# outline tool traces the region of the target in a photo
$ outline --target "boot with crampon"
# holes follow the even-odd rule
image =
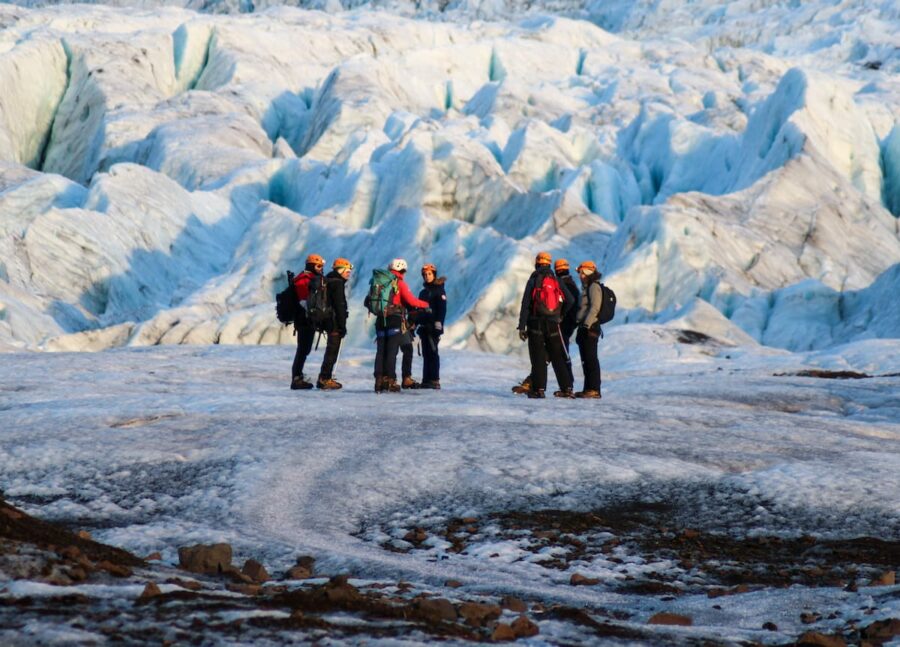
[[[313,384],[307,381],[303,375],[293,376],[290,386],[290,390],[307,390],[313,388]]]
[[[401,385],[403,389],[419,389],[422,385],[414,380],[411,376],[408,376],[403,378]]]
[[[559,390],[554,392],[554,397],[560,398],[573,399],[576,397],[571,388],[567,388],[569,389],[565,389]]]
[[[531,376],[529,375],[519,384],[513,387],[512,388],[512,392],[518,394],[526,394],[530,391],[531,387]]]
[[[588,390],[580,391],[575,393],[575,398],[594,399],[600,399],[601,395],[600,391],[596,390],[592,390]]]
[[[318,379],[316,385],[318,389],[327,390],[337,390],[342,388],[342,384],[338,382],[332,378],[324,378],[320,375]]]
[[[382,384],[382,392],[401,392],[401,385],[397,383],[396,378],[384,377]]]

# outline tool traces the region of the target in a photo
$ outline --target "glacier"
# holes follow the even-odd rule
[[[687,12],[673,3],[558,3],[525,9],[515,3],[380,4],[350,12],[332,2],[306,9],[278,4],[142,3],[137,7],[22,3],[0,6],[0,252],[0,346],[8,350],[85,350],[173,343],[290,343],[290,333],[273,319],[273,295],[308,252],[351,258],[359,270],[351,285],[351,304],[360,304],[370,270],[401,254],[414,266],[429,261],[448,274],[449,322],[446,339],[455,348],[519,353],[513,332],[520,288],[538,248],[577,262],[593,258],[621,299],[619,324],[668,321],[706,303],[718,311],[735,337],[790,350],[821,348],[872,337],[897,338],[900,325],[890,298],[900,261],[897,54],[890,46],[900,18],[887,2],[864,12],[863,3],[847,1],[789,12],[777,3],[755,12],[752,3],[706,3]],[[369,324],[357,306],[351,314],[350,343],[367,344]]]

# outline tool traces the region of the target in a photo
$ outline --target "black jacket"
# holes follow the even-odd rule
[[[326,323],[324,327],[327,332],[339,332],[342,336],[346,334],[346,324],[348,316],[348,308],[345,290],[346,281],[335,269],[324,277],[327,293],[327,298],[332,310],[332,318],[330,322]]]
[[[575,306],[575,301],[570,291],[564,282],[559,282],[564,300],[560,314],[553,316],[541,316],[532,312],[532,293],[539,280],[547,276],[556,278],[552,269],[548,266],[542,266],[531,274],[526,284],[522,299],[519,318],[518,330],[526,330],[530,324],[534,325],[542,321],[557,323]]]
[[[564,270],[556,275],[562,284],[567,288],[573,297],[572,306],[566,312],[561,322],[561,331],[564,337],[569,338],[577,328],[578,305],[580,300],[580,293],[576,282],[570,274],[568,270]]]
[[[438,321],[443,329],[446,312],[446,294],[444,285],[446,280],[446,277],[438,277],[430,284],[425,284],[417,297],[423,301],[427,301],[432,311],[430,315],[424,312],[419,312],[416,321],[419,326],[427,328],[434,328],[434,323]]]

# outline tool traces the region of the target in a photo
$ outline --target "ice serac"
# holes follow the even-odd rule
[[[61,174],[84,185],[100,167],[105,152],[139,138],[146,125],[139,113],[173,94],[176,88],[170,35],[141,32],[135,35],[102,37],[68,36],[63,41],[69,56],[70,81],[53,126],[43,170]]]
[[[0,100],[0,161],[22,164],[35,169],[40,168],[55,115],[66,88],[68,59],[60,41],[47,39],[21,42],[8,51],[0,54],[0,86],[2,93]]]
[[[787,73],[774,94],[761,105],[749,120],[729,183],[738,190],[718,196],[708,187],[693,187],[702,192],[675,193],[658,207],[633,209],[615,234],[607,253],[623,305],[655,312],[685,304],[696,296],[709,301],[758,340],[792,348],[807,348],[805,340],[787,331],[800,329],[787,322],[779,333],[779,320],[761,325],[757,306],[743,305],[744,299],[757,293],[774,291],[812,279],[828,291],[862,290],[900,258],[895,219],[882,206],[877,139],[842,91],[834,83],[819,84],[797,70]],[[820,325],[807,307],[809,331]],[[797,287],[802,294],[813,294],[809,287]]]
[[[900,217],[900,125],[895,125],[882,144],[882,159],[884,174],[883,194],[885,205],[896,217]]]

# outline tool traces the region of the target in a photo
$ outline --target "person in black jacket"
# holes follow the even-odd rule
[[[437,270],[435,265],[428,263],[422,267],[423,287],[419,295],[420,299],[428,302],[431,312],[419,312],[417,321],[419,337],[421,341],[423,360],[423,375],[420,388],[440,389],[440,361],[438,346],[443,332],[446,313],[446,306],[445,277],[437,277]]]
[[[560,323],[560,330],[566,354],[566,362],[573,385],[574,383],[574,374],[572,368],[572,363],[569,351],[570,347],[570,341],[578,326],[577,319],[578,309],[578,305],[580,301],[580,293],[575,280],[570,274],[570,267],[569,262],[565,259],[557,259],[554,264],[555,273],[560,283],[564,284],[569,291],[573,299],[573,306],[566,313]]]
[[[333,379],[333,371],[339,355],[342,339],[346,336],[347,330],[348,307],[345,290],[345,285],[351,274],[353,266],[347,259],[339,258],[333,262],[333,270],[324,277],[327,300],[331,310],[331,317],[323,324],[323,330],[327,335],[327,342],[322,365],[317,382],[317,388],[325,390],[334,390],[342,388],[342,384]]]
[[[290,386],[290,390],[308,390],[313,388],[313,384],[307,380],[304,374],[305,361],[312,350],[316,329],[307,315],[308,300],[311,286],[315,288],[317,281],[322,280],[322,271],[325,261],[323,257],[317,254],[310,254],[306,260],[304,271],[295,277],[294,285],[299,305],[294,323],[297,347],[292,365],[292,378]]]
[[[550,266],[551,258],[550,253],[540,252],[535,258],[535,270],[527,281],[522,299],[518,328],[520,339],[528,341],[529,355],[531,362],[531,386],[527,394],[529,398],[543,398],[546,387],[547,375],[546,363],[549,357],[560,389],[553,394],[557,397],[574,398],[573,382],[566,364],[566,357],[560,330],[560,321],[574,304],[574,300],[564,283],[559,282]],[[556,289],[558,301],[553,304],[550,311],[539,297],[548,286]]]

